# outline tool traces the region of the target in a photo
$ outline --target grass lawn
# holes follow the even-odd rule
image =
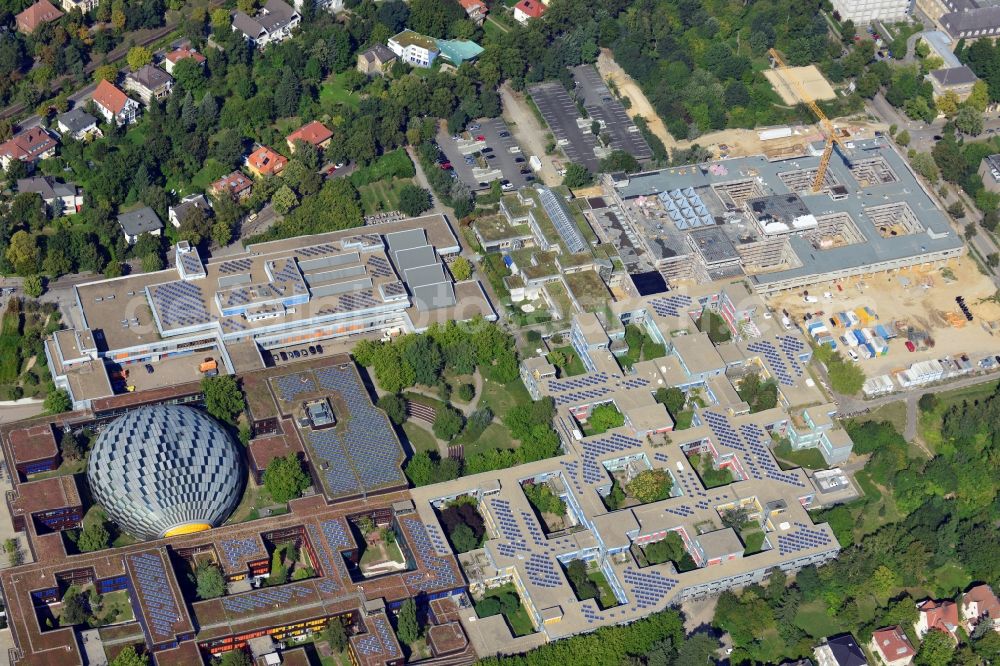
[[[566,345],[552,350],[562,354],[567,361],[564,365],[556,366],[559,368],[561,376],[571,376],[584,374],[586,369],[576,350],[570,345]],[[553,363],[551,354],[546,358]]]
[[[960,590],[964,590],[972,581],[971,577],[961,565],[952,562],[944,565],[935,570],[930,577],[936,587],[934,591],[936,597],[952,597]]]
[[[98,615],[100,624],[107,624],[130,621],[134,619],[134,614],[127,590],[120,590],[102,595],[101,613]]]
[[[599,599],[599,604],[602,609],[610,608],[619,605],[618,599],[615,596],[603,572],[599,570],[593,570],[588,572],[587,578],[596,585],[600,593]]]
[[[905,432],[906,424],[906,404],[902,401],[887,404],[880,407],[867,414],[862,415],[853,419],[860,423],[889,421],[899,433]]]
[[[389,180],[381,180],[358,188],[364,213],[369,215],[384,211],[398,210],[400,202],[400,191],[404,185],[413,183],[412,179],[395,179]]]
[[[750,555],[761,551],[763,543],[765,537],[764,533],[758,530],[754,530],[743,535],[743,538],[746,545],[744,555]]]
[[[814,448],[798,450],[793,450],[789,441],[785,440],[773,449],[775,455],[784,470],[797,467],[801,467],[809,469],[827,469],[828,466],[819,450]]]
[[[509,432],[506,427],[498,423],[492,423],[473,441],[467,441],[465,431],[451,443],[464,445],[464,455],[468,457],[495,449],[505,449],[516,448]]]
[[[494,414],[501,416],[517,405],[531,402],[531,397],[521,381],[517,379],[505,385],[494,381],[488,378],[484,379],[480,405],[488,405]]]
[[[412,448],[415,453],[422,452],[438,452],[437,441],[427,430],[412,422],[406,421],[402,427]]]
[[[535,633],[535,629],[527,612],[522,605],[514,612],[506,616],[506,618],[512,630],[513,634],[517,637],[523,636]]]
[[[357,108],[360,103],[360,97],[355,93],[348,90],[344,84],[346,72],[332,76],[320,86],[319,100],[323,109],[328,112],[332,112],[337,106],[345,105]]]
[[[486,20],[483,25],[483,29],[486,36],[499,39],[505,33],[503,29],[499,27],[496,23],[490,20]]]
[[[694,413],[690,410],[683,410],[677,414],[677,416],[674,428],[675,431],[684,430],[690,428],[692,423]]]
[[[795,624],[813,638],[821,638],[839,633],[845,630],[838,618],[828,615],[825,604],[821,598],[801,605],[795,619]]]

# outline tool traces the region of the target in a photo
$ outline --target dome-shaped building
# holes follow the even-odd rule
[[[90,455],[87,473],[93,495],[105,508],[110,518],[126,531],[140,539],[152,539],[209,529],[225,521],[240,501],[245,480],[245,470],[235,444],[226,430],[210,416],[196,408],[173,405],[156,405],[133,410],[113,421],[99,436]]]

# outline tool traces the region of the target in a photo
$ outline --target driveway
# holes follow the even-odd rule
[[[541,163],[541,168],[537,175],[546,185],[555,186],[561,184],[562,180],[552,163],[552,158],[545,153],[548,132],[539,121],[528,105],[522,94],[514,92],[506,83],[499,88],[503,104],[504,116],[512,133],[529,157],[533,155],[538,157]]]

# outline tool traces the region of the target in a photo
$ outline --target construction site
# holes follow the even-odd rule
[[[918,266],[816,285],[808,290],[809,303],[802,292],[783,292],[767,299],[768,305],[781,317],[785,311],[792,322],[806,328],[812,320],[826,322],[839,351],[845,353],[849,347],[838,342],[849,327],[839,325],[836,313],[868,307],[877,314],[877,324],[894,331],[898,339],[889,343],[886,354],[858,360],[867,377],[894,373],[917,362],[948,357],[959,358],[963,355],[976,358],[996,353],[1000,346],[1000,305],[993,299],[997,291],[991,280],[980,272],[975,262],[970,257],[961,257],[936,266]],[[973,318],[970,322],[955,300],[962,296]],[[830,318],[838,322],[836,326],[830,326]],[[913,345],[914,351],[910,351],[907,342]]]

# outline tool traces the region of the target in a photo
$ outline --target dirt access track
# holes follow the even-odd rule
[[[603,78],[612,82],[620,97],[627,97],[631,103],[627,111],[631,118],[642,116],[652,133],[660,139],[668,150],[685,149],[696,143],[712,152],[715,159],[753,155],[786,153],[790,155],[803,153],[808,142],[823,139],[817,125],[793,126],[793,136],[786,139],[761,141],[756,130],[738,129],[728,129],[703,135],[692,141],[674,139],[637,83],[615,61],[610,50],[602,48],[597,61],[597,67]],[[888,125],[861,121],[850,121],[842,119],[834,122],[835,127],[846,129],[851,135],[860,138],[872,138],[875,131],[885,131]],[[781,89],[785,86],[779,86],[779,94],[784,94]],[[791,68],[795,70],[810,68]],[[827,82],[826,87],[832,90]]]
[[[800,290],[781,293],[767,299],[769,305],[778,313],[785,308],[800,325],[806,312],[823,312],[821,319],[830,327],[829,320],[834,313],[865,306],[875,309],[879,323],[902,322],[929,333],[936,343],[933,348],[908,353],[903,335],[890,341],[888,354],[882,357],[859,360],[860,366],[869,378],[904,369],[914,362],[968,354],[974,363],[985,356],[1000,353],[1000,328],[991,330],[990,322],[1000,322],[1000,303],[984,300],[995,294],[996,290],[990,279],[981,273],[973,260],[967,256],[947,262],[944,266],[918,266],[841,281],[839,290],[836,283],[824,283],[809,287],[808,292],[819,299],[816,303],[805,303]],[[963,295],[975,319],[966,323],[963,316],[960,329],[952,326],[944,316],[950,312],[960,314],[954,298]],[[831,328],[831,333],[838,337],[844,334],[845,328]],[[838,351],[844,347],[838,342]]]

